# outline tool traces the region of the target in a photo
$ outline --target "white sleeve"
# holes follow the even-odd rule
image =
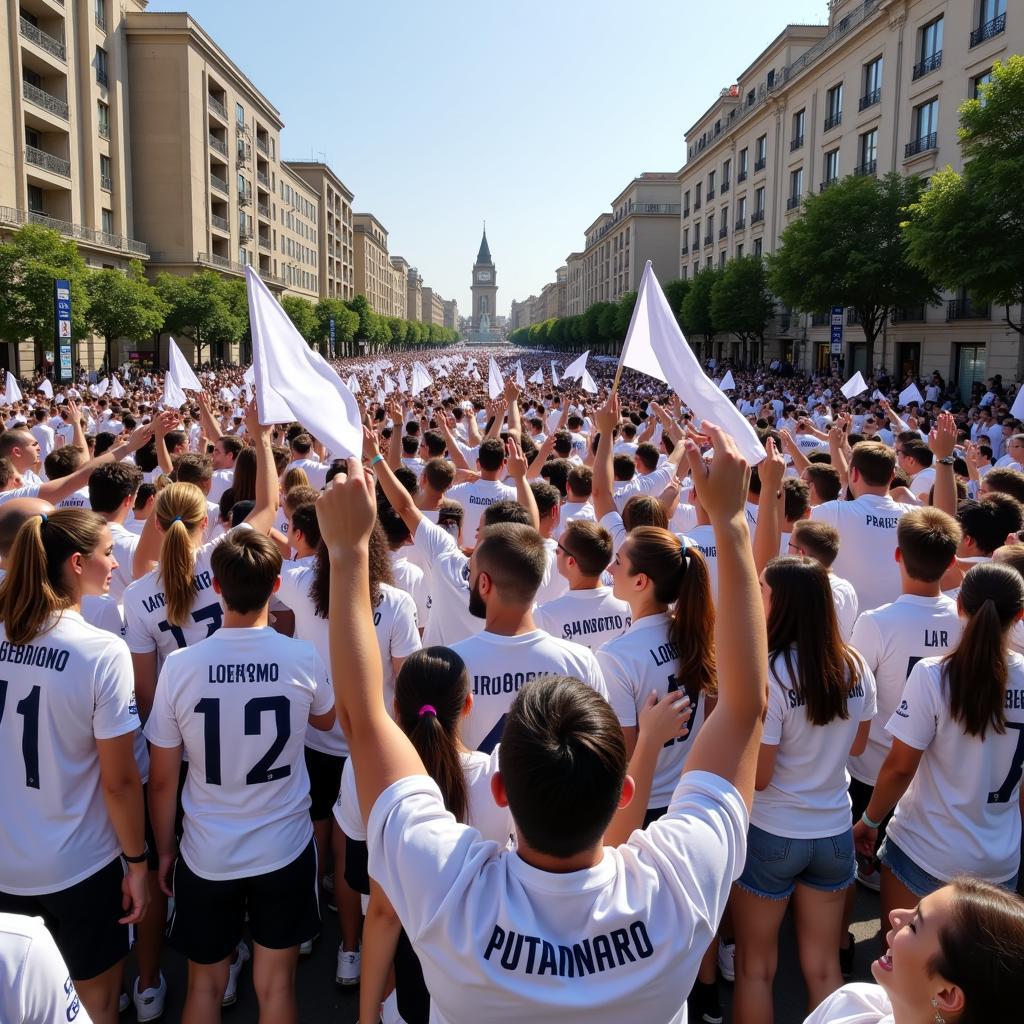
[[[365,842],[367,837],[366,830],[360,811],[352,758],[347,758],[342,773],[338,797],[334,807],[334,816],[339,827],[346,836],[356,841]]]
[[[861,683],[864,690],[864,705],[861,717],[861,722],[873,720],[877,712],[877,684],[873,673],[870,668],[863,666]]]
[[[99,740],[114,738],[137,730],[140,725],[134,693],[134,676],[130,653],[123,642],[116,640],[95,668],[94,689],[93,736]]]
[[[769,697],[766,717],[761,741],[763,745],[776,746],[781,743],[783,727],[786,713],[786,690],[783,686],[769,670]]]
[[[612,537],[613,547],[613,553],[618,551],[626,539],[627,533],[621,515],[618,511],[613,511],[608,513],[600,519],[600,525],[604,526],[610,533]]]
[[[925,750],[936,736],[938,718],[940,713],[938,688],[934,683],[932,666],[918,662],[913,668],[903,690],[901,702],[885,726],[887,732],[895,738],[918,750]]]
[[[152,707],[144,729],[145,736],[152,745],[172,749],[183,745],[183,739],[169,696],[171,685],[168,677],[175,660],[174,653],[166,659],[159,675]]]
[[[446,555],[458,552],[458,547],[455,541],[448,532],[423,516],[413,537],[414,547],[425,554],[431,563]]]
[[[878,1024],[886,1018],[891,1019],[892,1007],[883,989],[877,985],[866,983],[855,983],[844,986],[830,995],[805,1019],[804,1024]]]
[[[136,654],[154,653],[157,649],[157,645],[155,640],[148,630],[138,610],[134,594],[126,592],[127,599],[123,602],[125,621],[125,639],[130,652]]]
[[[315,647],[312,651],[313,659],[313,667],[315,686],[311,708],[311,713],[315,715],[325,714],[334,708],[334,692],[327,668]]]
[[[811,518],[829,523],[838,526],[838,521],[837,508],[839,503],[837,500],[833,500],[811,507]]]
[[[675,466],[660,466],[650,473],[645,475],[636,474],[637,488],[640,493],[653,494],[658,495],[666,488],[673,478],[675,471]]]
[[[606,684],[609,703],[623,727],[635,727],[637,723],[637,696],[633,679],[624,669],[620,662],[610,653],[601,648],[597,653],[596,658],[602,672]]]
[[[390,641],[390,652],[392,657],[403,658],[408,656],[421,648],[422,644],[417,626],[416,607],[411,597],[404,592],[398,591],[399,597],[393,624]]]
[[[856,619],[850,645],[859,653],[869,669],[873,672],[877,671],[882,659],[882,638],[874,617],[870,612],[865,612]]]

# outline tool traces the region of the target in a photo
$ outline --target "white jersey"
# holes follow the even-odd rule
[[[956,874],[967,874],[998,883],[1010,879],[1019,868],[1021,831],[1019,800],[1024,754],[1024,658],[1014,653],[1008,656],[1009,677],[1004,704],[1007,729],[1001,736],[990,727],[983,738],[965,735],[961,723],[952,720],[941,677],[941,658],[925,658],[912,669],[899,705],[886,726],[891,736],[924,753],[914,778],[897,805],[887,833],[902,850],[930,874],[946,882]]]
[[[28,430],[38,443],[40,447],[40,458],[44,463],[47,456],[54,450],[55,444],[55,433],[53,429],[44,423],[36,423]]]
[[[167,748],[182,746],[188,759],[188,772],[182,794],[184,822],[180,853],[192,871],[210,880],[232,879],[268,873],[292,862],[311,840],[309,784],[302,748],[308,717],[329,712],[334,702],[327,670],[313,645],[264,628],[223,628],[206,641],[174,652],[163,664],[145,733],[151,744]]]
[[[424,631],[429,618],[432,601],[428,579],[422,568],[409,560],[405,555],[406,547],[390,553],[392,571],[397,587],[412,597],[416,608],[417,626]]]
[[[567,675],[581,680],[606,698],[608,694],[602,674],[594,655],[582,645],[554,638],[539,628],[516,636],[504,636],[486,631],[452,645],[452,649],[463,659],[471,682],[474,700],[472,708],[462,724],[461,737],[466,747],[490,753],[500,741],[508,710],[517,692],[528,682],[548,675]]]
[[[622,635],[630,625],[631,615],[629,605],[614,597],[610,587],[600,586],[592,589],[570,590],[560,598],[539,606],[533,613],[537,626],[555,637],[581,644],[596,652],[606,642]]]
[[[300,458],[294,460],[287,465],[285,472],[294,469],[301,469],[305,472],[310,485],[317,490],[322,490],[326,484],[326,477],[330,464],[323,464],[317,460],[305,458]]]
[[[0,912],[0,1021],[10,1024],[90,1024],[92,1019],[81,1004],[68,970],[52,936],[41,918]]]
[[[482,840],[495,842],[503,848],[509,845],[509,839],[515,835],[515,826],[509,809],[500,807],[495,803],[490,782],[499,769],[499,751],[497,747],[490,755],[475,751],[462,751],[459,756],[466,783],[467,805],[467,824],[478,831]],[[354,840],[365,842],[367,837],[366,827],[359,807],[355,773],[352,761],[348,759],[343,770],[339,794],[334,809],[335,818],[345,835]]]
[[[732,883],[744,866],[748,821],[741,797],[727,781],[705,772],[686,774],[674,793],[668,816],[633,834],[623,846],[604,849],[595,867],[563,874],[545,872],[481,839],[445,811],[437,785],[425,775],[403,778],[380,793],[366,824],[370,871],[391,902],[419,958],[431,1000],[431,1020],[437,1024],[468,1019],[497,1024],[521,1024],[523,1020],[558,1021],[562,1024],[620,1024],[624,1019],[679,1024],[687,1018],[683,1002],[724,911]]]
[[[133,733],[139,728],[130,655],[122,639],[86,623],[79,613],[66,609],[48,630],[26,645],[15,645],[6,640],[6,629],[0,624],[0,669],[4,712],[0,718],[0,821],[4,822],[4,839],[0,846],[0,891],[22,895],[53,893],[70,887],[109,864],[121,850],[104,802],[96,741]]]
[[[91,509],[88,486],[86,486],[74,491],[56,503],[55,507],[59,509],[74,508]]]
[[[555,600],[568,592],[569,586],[568,580],[557,570],[557,555],[558,541],[553,538],[545,538],[544,543],[546,558],[546,566],[544,575],[535,596],[535,602],[539,605]]]
[[[881,986],[867,983],[853,983],[844,986],[827,997],[805,1020],[803,1024],[896,1024],[890,1000]]]
[[[484,620],[469,613],[470,569],[469,559],[464,555],[452,535],[425,517],[421,521],[414,536],[414,549],[423,560],[423,565],[430,574],[430,587],[433,600],[432,613],[425,629],[424,646],[440,645],[448,647],[483,630]]]
[[[108,594],[120,605],[123,601],[124,591],[133,581],[133,558],[141,536],[128,530],[125,526],[112,521],[108,524],[113,540],[113,553],[118,564],[112,575]]]
[[[491,505],[503,500],[517,500],[517,490],[499,481],[481,479],[456,485],[451,488],[445,493],[445,497],[457,501],[462,505],[464,512],[462,530],[463,541],[467,549],[476,545],[478,529],[485,509]]]
[[[713,601],[717,603],[718,580],[717,551],[717,545],[713,527],[709,524],[696,526],[688,532],[688,538],[699,551],[704,558],[708,571],[710,588]],[[719,613],[725,610],[719,608]]]
[[[830,572],[829,579],[841,636],[844,643],[850,644],[855,623],[858,615],[858,598],[855,590],[850,582]],[[780,554],[786,554],[784,549]]]
[[[686,689],[686,680],[677,677],[679,651],[670,638],[671,620],[666,612],[642,617],[631,624],[622,636],[607,643],[596,653],[609,691],[609,701],[623,727],[636,727],[638,714],[649,694],[655,693],[659,699],[668,693]],[[659,753],[648,802],[648,809],[665,808],[678,782],[686,759],[703,722],[705,710],[704,693],[691,696],[692,713],[686,733],[666,743]]]
[[[876,711],[875,680],[869,669],[862,665],[861,677],[847,694],[847,719],[837,717],[826,725],[815,725],[809,720],[801,697],[786,665],[785,652],[781,651],[770,656],[768,704],[762,744],[777,747],[774,772],[768,787],[755,793],[750,822],[773,835],[791,838],[826,838],[846,832],[851,828],[851,805],[846,762],[861,723],[872,720]],[[797,651],[792,647],[791,654],[796,668]]]
[[[559,540],[568,523],[577,520],[583,520],[596,521],[596,516],[591,502],[588,500],[584,502],[571,502],[567,501],[561,505],[559,522],[553,533],[554,538]]]
[[[212,474],[210,490],[208,496],[210,500],[219,503],[224,491],[233,485],[234,468],[230,469],[224,469],[214,470]]]
[[[955,602],[947,597],[923,597],[903,594],[893,603],[864,613],[857,619],[851,644],[861,655],[875,676],[877,691],[877,713],[872,722],[868,743],[863,754],[850,758],[848,766],[851,776],[873,787],[891,746],[891,739],[886,730],[886,724],[899,705],[905,684],[912,669],[922,658],[941,655],[955,647],[959,640],[962,627]]]
[[[861,612],[895,601],[901,590],[899,569],[894,557],[897,544],[897,526],[902,515],[916,507],[895,502],[891,497],[866,494],[852,501],[834,500],[812,507],[811,518],[833,524],[841,535],[838,555],[831,568],[836,575],[851,582],[857,594]]]

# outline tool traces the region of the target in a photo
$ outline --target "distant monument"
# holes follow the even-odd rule
[[[497,298],[496,269],[489,248],[486,235],[486,224],[484,226],[482,239],[476,260],[473,266],[471,287],[472,297],[472,310],[469,333],[465,340],[470,344],[485,345],[503,344],[505,340],[503,332],[493,328],[492,323],[497,311]]]

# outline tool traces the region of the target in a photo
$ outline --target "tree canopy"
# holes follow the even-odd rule
[[[88,279],[88,290],[90,298],[89,323],[92,330],[105,338],[107,365],[112,363],[111,343],[114,339],[122,337],[141,339],[149,337],[163,328],[169,311],[169,306],[145,276],[140,261],[132,261],[126,273],[113,269],[104,269],[93,273]]]

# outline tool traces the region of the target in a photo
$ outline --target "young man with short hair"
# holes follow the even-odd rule
[[[118,564],[112,575],[109,592],[110,597],[121,605],[125,588],[133,582],[132,568],[135,550],[140,537],[126,528],[125,524],[133,510],[135,501],[143,480],[143,474],[134,464],[122,462],[99,467],[89,476],[88,489],[90,507],[107,521],[113,540],[113,550]]]
[[[834,572],[832,567],[841,549],[839,531],[830,524],[806,519],[797,522],[794,526],[788,542],[786,554],[799,555],[812,558],[825,567],[828,573],[841,634],[844,642],[849,643],[859,611],[858,595],[851,583]]]
[[[498,501],[516,498],[516,489],[501,482],[505,475],[505,451],[503,443],[497,438],[489,438],[481,443],[477,460],[477,466],[480,473],[480,479],[453,486],[446,494],[449,499],[459,501],[464,510],[463,539],[467,549],[474,547],[477,541],[477,534],[484,509]]]

